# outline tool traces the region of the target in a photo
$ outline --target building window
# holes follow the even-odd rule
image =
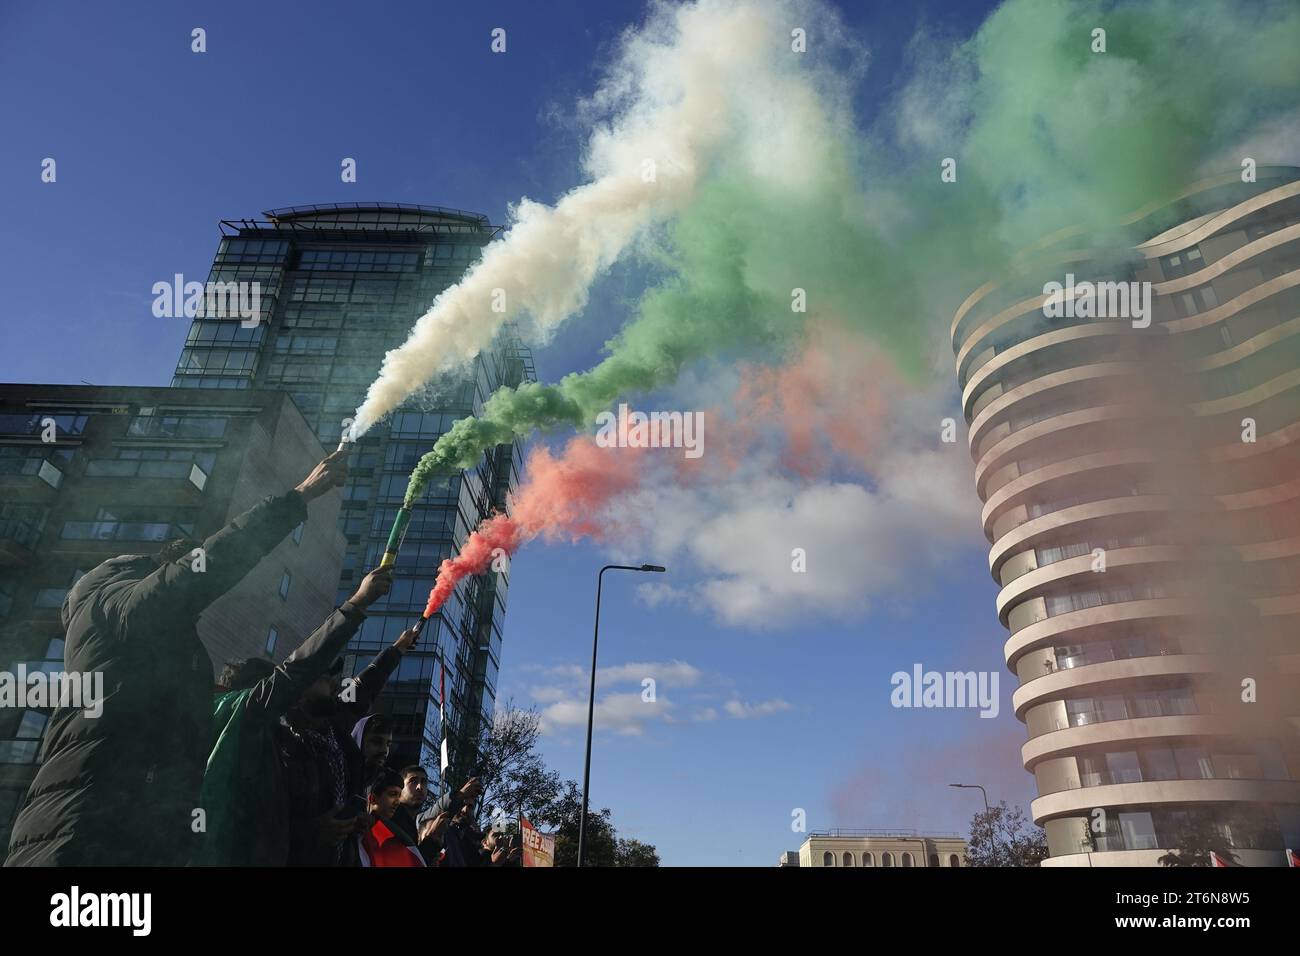
[[[846,867],[852,867],[854,863],[853,853],[846,851],[842,855],[842,865]]]
[[[1179,277],[1200,268],[1203,264],[1203,259],[1199,248],[1193,247],[1161,259],[1162,270],[1167,279]]]
[[[49,716],[35,710],[24,710],[14,737],[26,739],[33,739],[40,738],[43,733]]]
[[[131,437],[204,438],[220,438],[224,436],[228,419],[224,417],[211,417],[170,415],[158,416],[144,414],[142,409],[142,413],[132,420],[128,427],[127,435]]]
[[[36,710],[25,710],[21,716],[13,739],[0,741],[0,764],[30,764],[36,761],[41,741],[40,739],[48,720],[48,716]]]
[[[279,594],[282,599],[286,599],[290,589],[292,577],[289,571],[285,571],[282,575],[279,586]]]
[[[949,857],[949,867],[960,867],[960,861],[958,855],[952,853]]]
[[[1173,748],[1180,779],[1212,779],[1214,775],[1210,756],[1204,747],[1192,745],[1186,746],[1177,746]]]
[[[295,544],[301,544],[304,531],[304,523],[300,523],[292,532],[292,539]]]
[[[908,852],[904,852],[902,855],[902,867],[913,867],[914,861],[912,854]]]
[[[267,641],[265,647],[265,653],[269,656],[274,654],[275,647],[278,641],[278,631],[275,626],[271,626],[268,631]]]
[[[38,590],[35,600],[34,606],[39,609],[60,609],[69,590],[65,588],[47,588]]]
[[[894,864],[892,853],[888,852],[884,852],[882,855],[882,867],[892,867]]]
[[[1125,849],[1153,849],[1159,846],[1156,835],[1151,813],[1147,812],[1120,813],[1120,828]]]
[[[863,852],[862,865],[865,867],[874,867],[874,859],[871,853],[867,852]]]
[[[931,867],[940,867],[940,860],[938,854],[930,854],[928,860],[929,860],[928,865]]]
[[[823,855],[823,867],[834,867],[834,856],[832,852],[826,851]]]
[[[1174,299],[1181,317],[1187,317],[1203,313],[1218,306],[1219,302],[1217,295],[1211,285],[1205,285],[1181,294]]]

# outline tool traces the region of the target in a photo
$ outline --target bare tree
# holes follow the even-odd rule
[[[477,742],[477,773],[484,792],[479,802],[479,825],[486,825],[494,815],[513,822],[520,814],[533,818],[545,818],[561,794],[561,783],[558,775],[546,769],[537,748],[540,734],[540,716],[535,709],[521,710],[510,700],[497,710],[492,724],[482,731]]]
[[[993,867],[997,866],[1028,867],[1037,866],[1048,854],[1045,831],[1027,819],[1021,807],[1009,808],[1005,800],[985,811],[980,811],[973,817],[967,855],[968,865],[974,867]]]
[[[498,709],[491,725],[481,733],[477,742],[477,772],[484,791],[478,809],[478,825],[485,826],[495,815],[504,820],[506,829],[513,830],[518,816],[525,815],[536,825],[552,828],[556,834],[556,866],[574,866],[582,796],[576,781],[562,781],[557,773],[547,770],[538,751],[540,735],[540,714],[534,709],[518,709],[510,699]],[[637,840],[617,838],[609,808],[591,808],[587,820],[587,863],[592,866],[659,866],[659,858],[655,846]]]

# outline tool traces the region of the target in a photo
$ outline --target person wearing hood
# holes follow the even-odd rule
[[[308,503],[343,483],[347,476],[346,449],[327,456],[293,491],[266,499],[202,542],[175,541],[154,556],[130,555],[108,559],[79,579],[64,601],[62,619],[65,632],[65,671],[102,674],[106,693],[101,713],[92,717],[80,709],[58,707],[49,721],[38,771],[13,826],[5,866],[184,865],[193,847],[194,823],[210,741],[214,676],[211,661],[195,630],[200,613],[239,582],[308,515]]]
[[[390,753],[392,736],[389,718],[379,714],[370,714],[357,721],[352,730],[352,738],[362,755],[363,763],[362,778],[366,784],[381,771],[387,769],[387,761]]]
[[[289,849],[289,802],[277,747],[279,721],[297,701],[303,690],[328,670],[365,619],[365,609],[390,591],[392,568],[380,568],[367,575],[355,593],[335,611],[278,668],[262,657],[228,662],[214,704],[214,742],[205,773],[200,805],[205,815],[205,827],[198,836],[199,846],[191,861],[193,865],[236,866],[285,866]],[[345,835],[356,822],[355,818],[338,821],[338,830]]]
[[[281,720],[277,734],[281,759],[285,770],[290,811],[289,866],[323,866],[356,865],[355,842],[340,833],[339,820],[358,815],[344,809],[351,802],[360,803],[367,784],[362,746],[366,724],[361,722],[402,657],[414,645],[419,633],[407,628],[355,678],[344,684],[340,679],[343,663],[340,658],[328,672],[306,687],[293,708]]]

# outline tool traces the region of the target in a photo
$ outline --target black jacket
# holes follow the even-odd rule
[[[473,826],[463,827],[452,820],[445,828],[441,842],[434,846],[434,862],[438,857],[437,851],[441,851],[441,867],[464,867],[480,865],[482,861],[481,836]],[[419,814],[418,821],[430,820],[445,812],[455,815],[465,805],[460,791],[450,790],[433,803],[430,809]],[[429,858],[426,853],[426,862],[435,865]],[[422,852],[426,849],[421,845]]]
[[[345,760],[345,796],[364,796],[364,756],[350,734],[355,723],[366,715],[401,658],[401,652],[390,646],[377,656],[357,677],[355,699],[347,703],[341,702],[328,720],[311,722],[299,711],[293,711],[281,720],[278,732],[281,758],[284,768],[290,805],[290,833],[289,866],[331,866],[354,863],[350,856],[355,841],[345,841],[343,858],[333,848],[316,846],[311,829],[312,822],[334,806],[331,770],[304,740],[304,733],[310,729],[333,736]]]
[[[47,728],[40,767],[13,827],[5,865],[182,865],[192,849],[192,822],[211,741],[213,670],[208,654],[198,637],[195,624],[203,609],[235,585],[307,515],[306,503],[297,491],[265,500],[204,541],[206,570],[194,572],[189,558],[160,567],[148,555],[111,558],[80,578],[63,604],[66,671],[103,673],[104,703],[99,718],[88,718],[81,709],[56,708]]]
[[[304,689],[330,668],[365,618],[364,612],[347,602],[337,609],[271,675],[247,689],[219,694],[214,701],[214,741],[203,783],[201,805],[206,813],[206,830],[195,839],[200,843],[190,863],[197,865],[234,866],[285,866],[288,860],[290,803],[279,753],[279,720],[290,710]]]

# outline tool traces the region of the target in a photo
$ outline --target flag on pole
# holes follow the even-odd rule
[[[441,746],[441,771],[444,776],[449,764],[448,745],[445,718],[445,663],[441,653],[439,657],[440,671],[440,697],[439,701],[440,715],[440,726],[442,735]]]

